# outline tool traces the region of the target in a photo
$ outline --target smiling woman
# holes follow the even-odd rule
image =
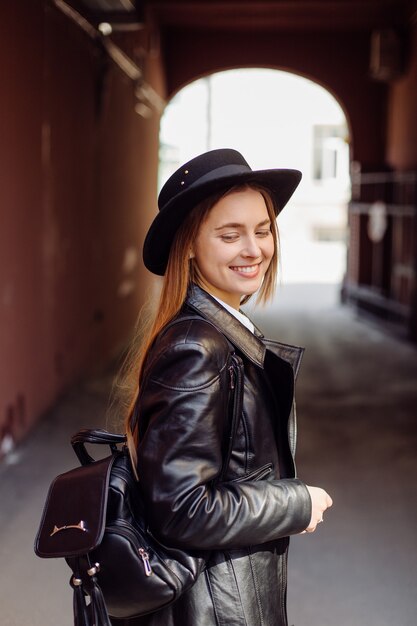
[[[218,624],[286,626],[286,564],[289,535],[314,531],[332,501],[324,490],[306,485],[295,476],[295,407],[293,399],[294,381],[303,349],[266,340],[239,309],[241,304],[256,293],[261,303],[273,294],[277,265],[277,232],[275,218],[288,201],[302,177],[298,171],[281,169],[253,171],[236,150],[222,149],[209,152],[190,160],[167,180],[159,195],[159,211],[148,232],[144,246],[144,261],[149,270],[164,277],[159,305],[145,344],[133,362],[135,389],[125,424],[132,461],[136,467],[152,533],[165,545],[206,555],[206,567],[193,586],[174,603],[154,613],[127,621],[113,620],[114,624],[137,626],[214,626]]]

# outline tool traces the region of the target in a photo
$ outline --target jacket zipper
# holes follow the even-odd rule
[[[235,375],[233,366],[232,365],[227,369],[229,369],[230,381],[230,388],[233,390],[235,386]]]
[[[233,443],[243,403],[243,360],[234,353],[231,353],[231,360],[232,364],[228,366],[230,380],[229,381],[231,392],[232,405],[230,431],[227,449],[227,455],[223,463],[221,474],[219,478],[220,481],[224,480],[225,474],[229,466]]]

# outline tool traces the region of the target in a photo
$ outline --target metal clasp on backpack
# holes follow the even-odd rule
[[[50,534],[50,537],[63,530],[72,529],[81,530],[82,532],[86,532],[87,528],[85,523],[82,519],[78,524],[69,525],[65,525],[61,527],[54,526],[53,530]]]

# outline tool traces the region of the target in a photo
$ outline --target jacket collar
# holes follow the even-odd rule
[[[242,324],[230,313],[205,291],[194,283],[189,290],[186,303],[189,307],[215,325],[239,351],[255,364],[263,368],[267,348],[280,358],[286,361],[292,366],[295,377],[297,376],[303,354],[304,348],[266,339],[255,325],[254,334]]]
[[[242,324],[230,313],[205,291],[198,286],[194,284],[190,287],[186,301],[186,304],[192,309],[214,324],[229,340],[236,347],[249,359],[263,369],[266,348],[261,339],[262,334],[258,331],[254,334]]]

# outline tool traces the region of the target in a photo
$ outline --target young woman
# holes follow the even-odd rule
[[[239,309],[255,292],[262,303],[272,295],[277,271],[277,234],[275,218],[297,187],[302,174],[293,170],[252,171],[242,156],[234,150],[224,149],[205,153],[188,162],[168,179],[159,196],[159,212],[146,236],[143,262],[152,273],[165,276],[160,301],[152,328],[137,365],[139,385],[127,421],[129,444],[139,475],[153,533],[165,544],[189,550],[204,550],[209,554],[207,566],[193,587],[168,608],[128,623],[137,626],[287,626],[286,605],[286,564],[289,535],[314,531],[332,501],[324,490],[307,486],[294,475],[295,430],[294,382],[303,350],[266,339]],[[242,407],[232,433],[230,408],[238,381],[243,382]]]

